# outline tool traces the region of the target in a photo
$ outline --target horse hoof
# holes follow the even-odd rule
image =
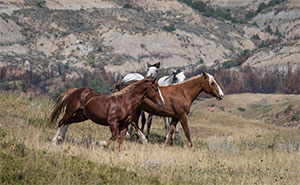
[[[106,147],[107,143],[106,141],[98,141],[100,140],[96,141],[96,145],[102,146]]]
[[[58,136],[57,141],[58,144],[62,144],[64,140],[61,136]]]

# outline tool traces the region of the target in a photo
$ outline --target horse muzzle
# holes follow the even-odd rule
[[[223,98],[223,96],[217,95],[216,98],[218,101],[222,100]]]

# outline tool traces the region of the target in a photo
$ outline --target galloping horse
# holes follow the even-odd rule
[[[125,88],[121,91],[114,95],[107,95],[101,94],[88,88],[72,89],[66,91],[60,96],[55,105],[50,117],[50,122],[56,122],[60,114],[65,108],[65,114],[58,124],[58,129],[52,141],[52,145],[56,143],[59,134],[64,125],[68,125],[73,123],[80,122],[90,119],[94,122],[101,125],[109,126],[112,134],[111,138],[103,144],[107,148],[119,135],[119,151],[121,151],[121,145],[123,141],[125,133],[129,124],[131,124],[133,119],[136,120],[135,116],[141,101],[145,98],[149,99],[156,106],[162,106],[164,102],[156,79],[144,79],[133,84]],[[137,130],[138,129],[137,125],[133,124]]]
[[[126,75],[121,79],[121,81],[114,87],[119,91],[128,85],[129,85],[140,80],[144,79],[144,76],[138,73],[130,73]],[[156,78],[157,72],[157,71],[160,67],[160,62],[153,64],[151,64],[147,63],[147,71],[146,78]],[[142,131],[146,122],[146,118],[145,113],[144,111],[141,111],[141,115],[142,129]],[[129,129],[128,134],[131,134],[133,131],[132,125]],[[148,116],[148,121],[151,117],[152,120],[152,116]],[[64,134],[65,130],[65,128],[63,131]]]
[[[189,128],[188,124],[187,119],[192,103],[202,91],[213,96],[218,100],[220,100],[223,98],[224,94],[222,90],[216,81],[213,76],[203,71],[203,74],[193,77],[181,83],[174,85],[164,87],[160,87],[161,92],[165,102],[164,108],[159,108],[148,99],[146,97],[142,102],[139,108],[153,115],[168,117],[172,118],[170,130],[165,141],[166,145],[170,145],[170,140],[173,134],[178,121],[180,121],[188,141],[189,146],[192,148],[193,144],[191,140]],[[136,113],[139,114],[139,112]]]
[[[180,83],[184,81],[186,77],[185,78],[184,72],[179,69],[173,71],[172,75],[168,76],[164,76],[159,79],[158,82],[159,86],[163,86],[174,85]],[[152,117],[153,117],[150,113],[148,117],[147,128],[147,132],[146,137],[149,141],[150,135],[150,130],[152,122]],[[170,126],[169,119],[168,117],[164,117],[165,126],[166,134],[167,135],[169,131]],[[179,125],[176,126],[175,135],[175,139],[178,139],[179,137]],[[145,122],[142,121],[142,125],[141,129],[143,132],[144,128]]]
[[[114,87],[119,90],[119,91],[123,89],[127,86],[136,82],[144,79],[144,76],[138,73],[130,73],[126,75],[122,78],[122,80]],[[147,72],[146,77],[149,78],[155,78],[156,76],[157,71],[160,66],[160,62],[157,63],[153,64],[151,64],[147,63]],[[62,130],[62,136],[58,136],[59,141],[60,140],[64,140],[65,137],[68,129],[69,125],[65,125]],[[141,112],[142,122],[146,122],[145,115],[145,114],[143,111]],[[142,140],[144,137],[144,135],[138,130],[137,132]],[[146,139],[145,141],[142,142],[146,142]]]

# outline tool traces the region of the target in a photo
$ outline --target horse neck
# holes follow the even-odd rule
[[[126,97],[127,96],[129,100],[131,105],[135,107],[139,106],[140,105],[143,98],[145,94],[145,88],[147,88],[142,85],[140,85],[136,87],[128,93],[127,93]]]
[[[183,92],[184,90],[184,95],[188,98],[191,103],[192,103],[203,90],[203,85],[204,81],[201,74],[197,76],[183,82],[180,84],[178,84],[178,86],[182,86]]]

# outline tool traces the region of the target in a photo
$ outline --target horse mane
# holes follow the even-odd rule
[[[123,89],[119,91],[115,92],[112,94],[110,95],[112,96],[116,96],[114,97],[121,96],[119,95],[125,94],[131,91],[139,85],[145,82],[146,81],[150,80],[148,79],[142,79],[144,80],[140,80],[127,86]]]
[[[194,76],[188,79],[183,81],[183,82],[176,84],[172,85],[174,86],[181,85],[187,83],[188,83],[193,80],[197,78],[199,78],[203,76],[203,74],[199,74],[199,75]]]

